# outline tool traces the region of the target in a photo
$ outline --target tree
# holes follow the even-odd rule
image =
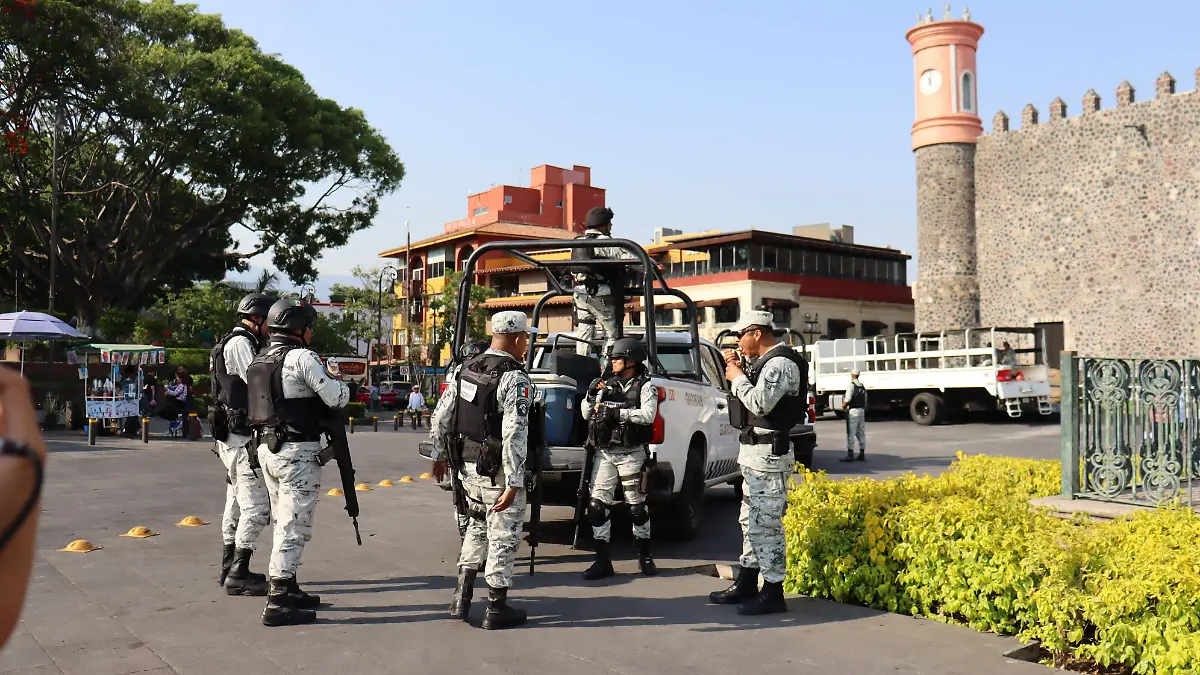
[[[380,296],[380,275],[383,269],[381,266],[368,269],[360,265],[352,268],[351,273],[358,280],[358,285],[333,284],[330,291],[331,298],[340,295],[346,304],[344,316],[350,317],[348,338],[370,344],[390,344],[390,337],[393,329],[394,317],[402,308],[391,284],[384,279],[382,295]],[[380,297],[382,297],[382,312],[379,313]]]
[[[447,274],[445,286],[442,292],[432,297],[429,302],[429,309],[434,315],[432,322],[431,339],[429,344],[430,356],[435,366],[439,364],[441,352],[453,340],[455,329],[455,315],[458,305],[458,297],[459,285],[463,276],[462,272],[454,271]],[[472,284],[470,288],[470,297],[468,309],[468,334],[463,343],[485,339],[488,311],[485,302],[495,294],[492,289],[484,285]]]
[[[381,135],[368,124],[362,112],[319,97],[296,69],[261,51],[251,37],[224,26],[219,16],[199,14],[193,5],[176,5],[170,0],[43,0],[32,7],[30,19],[0,21],[0,124],[20,131],[23,153],[9,153],[0,170],[0,249],[43,290],[49,282],[49,252],[54,245],[59,263],[57,294],[86,323],[92,326],[107,307],[138,308],[153,298],[190,286],[193,279],[220,279],[227,270],[245,269],[249,258],[268,252],[274,265],[298,284],[315,278],[314,262],[325,248],[344,246],[351,234],[371,226],[380,198],[398,188],[405,169]],[[58,184],[51,186],[51,133],[60,107],[64,123],[59,134]],[[54,187],[61,198],[57,240],[50,241],[50,201]],[[251,236],[251,250],[241,251],[233,227]]]

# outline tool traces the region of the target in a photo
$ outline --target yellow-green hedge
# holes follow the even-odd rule
[[[1124,663],[1138,673],[1200,673],[1200,518],[1188,508],[1166,508],[1107,523],[1062,520],[1029,505],[1030,498],[1055,494],[1060,490],[1059,462],[960,454],[949,470],[940,477],[907,476],[883,481],[864,479],[837,481],[808,471],[791,493],[785,523],[788,547],[787,591],[969,625],[975,629],[1016,635],[1025,640],[1037,639],[1060,660],[1068,656],[1092,659],[1104,665]]]

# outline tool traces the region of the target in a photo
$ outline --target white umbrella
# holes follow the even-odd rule
[[[87,337],[65,322],[51,315],[36,312],[21,311],[10,313],[0,314],[0,339],[12,341],[25,341],[87,340]],[[24,351],[22,347],[20,361],[20,368],[23,375]]]

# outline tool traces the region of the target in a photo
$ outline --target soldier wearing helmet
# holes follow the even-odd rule
[[[573,295],[578,339],[590,341],[596,336],[597,322],[606,336],[606,349],[611,347],[617,335],[618,323],[623,320],[623,303],[620,296],[623,284],[620,275],[610,270],[606,272],[599,271],[593,266],[581,265],[572,269],[574,282]],[[586,231],[576,239],[611,239],[613,211],[607,207],[593,207],[586,215]],[[572,258],[578,260],[603,259],[624,259],[633,258],[633,254],[619,247],[596,246],[573,249]],[[578,342],[577,350],[578,355],[587,355],[589,348],[588,342]]]
[[[257,352],[265,334],[264,324],[273,300],[265,295],[254,293],[244,296],[237,308],[238,324],[214,346],[210,354],[210,373],[212,377],[213,401],[208,418],[216,446],[215,450],[226,468],[226,499],[222,525],[223,551],[219,582],[230,595],[265,595],[267,590],[265,575],[250,572],[248,566],[257,539],[270,520],[270,505],[266,488],[250,449],[251,433],[248,423],[248,396],[246,373]]]
[[[611,528],[610,513],[617,484],[621,484],[625,500],[629,505],[633,531],[639,550],[639,568],[643,575],[655,575],[657,571],[650,552],[650,516],[643,487],[643,472],[649,468],[649,446],[658,405],[657,389],[646,373],[647,352],[642,342],[635,338],[623,338],[613,343],[610,359],[613,376],[606,380],[598,379],[593,382],[581,406],[581,414],[590,421],[589,434],[597,446],[590,483],[590,498],[586,513],[596,542],[596,560],[583,576],[589,581],[614,575],[610,552]]]
[[[319,597],[305,593],[297,584],[296,573],[304,546],[310,538],[321,474],[318,457],[321,450],[319,423],[333,409],[344,408],[349,401],[349,391],[308,347],[317,311],[307,303],[293,299],[282,299],[272,305],[266,319],[271,340],[248,368],[249,422],[255,433],[254,442],[275,517],[273,527],[274,537],[269,569],[268,601],[262,618],[263,625],[273,626],[305,624],[315,621]]]

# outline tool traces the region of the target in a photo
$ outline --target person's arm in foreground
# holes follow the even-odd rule
[[[40,497],[26,519],[0,551],[0,646],[7,642],[17,623],[24,601],[32,568],[40,502]],[[28,446],[43,464],[46,457],[46,445],[38,428],[28,382],[22,377],[6,367],[0,366],[0,438]],[[27,456],[0,455],[0,535],[12,526],[37,486],[35,467]]]

